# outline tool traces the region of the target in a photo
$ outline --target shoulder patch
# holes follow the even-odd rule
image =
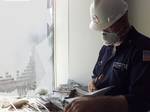
[[[150,61],[150,50],[144,50],[143,53],[143,61]]]

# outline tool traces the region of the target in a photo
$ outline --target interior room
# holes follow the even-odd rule
[[[94,13],[99,13],[96,8],[101,6],[99,6],[101,0],[0,0],[0,49],[1,53],[0,58],[0,112],[83,112],[84,110],[80,110],[81,106],[77,106],[73,103],[76,99],[80,105],[80,97],[85,97],[100,96],[104,96],[110,89],[115,88],[114,85],[109,85],[89,91],[89,82],[93,80],[93,74],[95,67],[98,62],[98,58],[100,55],[100,51],[105,45],[102,32],[107,32],[107,28],[100,31],[95,31],[90,29],[91,15],[90,9],[92,2],[94,5]],[[150,17],[149,8],[150,1],[146,0],[120,0],[122,4],[126,3],[127,5],[124,13],[127,14],[130,28],[127,31],[134,27],[136,31],[146,37],[150,37]],[[150,48],[149,39],[143,45],[143,49],[139,44],[139,49],[142,49],[141,59],[144,65],[138,68],[136,72],[140,74],[140,69],[146,71],[142,74],[149,74],[150,72],[145,68],[146,64],[150,69]],[[128,100],[117,100],[120,101],[124,101],[123,106],[118,109],[125,109],[123,110],[117,110],[111,112],[135,112],[134,108],[130,107]],[[148,112],[150,109],[150,105],[143,103],[143,105],[137,112]],[[141,96],[141,101],[149,102],[146,99],[150,98],[148,91],[144,98]],[[84,112],[107,112],[102,110],[92,110],[86,111]],[[126,64],[117,62],[117,66],[122,66],[126,69]],[[150,88],[140,85],[143,91]],[[148,86],[148,78],[150,80],[147,75],[142,79],[147,78],[145,82]],[[133,103],[134,107],[138,107],[140,104]],[[137,95],[144,95],[144,93],[140,92],[138,91]],[[69,106],[71,105],[75,106],[74,110]],[[122,94],[120,94],[125,99],[126,95]],[[97,21],[97,15],[95,16],[94,20]],[[109,27],[114,25],[114,21]],[[121,25],[118,29],[122,29]],[[113,5],[114,0],[111,0]],[[120,18],[117,21],[124,15],[122,14]],[[124,41],[121,41],[120,45]],[[131,45],[132,48],[135,45]],[[98,80],[99,77],[95,79]]]

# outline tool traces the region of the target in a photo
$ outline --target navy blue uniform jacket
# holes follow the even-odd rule
[[[122,44],[114,49],[114,47],[110,46],[105,46],[105,45],[101,48],[98,59],[93,71],[93,75],[92,78],[97,82],[95,82],[97,89],[100,89],[104,87],[111,86],[111,85],[115,86],[114,88],[105,94],[106,95],[123,95],[127,98],[129,108],[129,112],[147,112],[150,108],[150,38],[147,37],[138,32],[132,27],[128,33],[126,38]]]

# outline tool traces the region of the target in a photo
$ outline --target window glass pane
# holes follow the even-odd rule
[[[31,0],[2,0],[5,1],[16,2],[16,1],[19,2],[29,1]]]
[[[9,2],[4,2],[0,1],[0,6],[1,4],[0,11],[0,48],[1,53],[0,60],[0,94],[3,95],[32,95],[38,89],[42,88],[47,89],[50,93],[52,90],[53,68],[53,26],[52,7],[48,8],[47,1],[43,0],[32,0],[26,3],[15,2],[12,4],[7,3]]]

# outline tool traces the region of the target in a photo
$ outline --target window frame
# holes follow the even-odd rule
[[[60,86],[58,85],[63,84],[67,83],[68,79],[68,73],[69,57],[69,0],[55,0],[54,5],[54,52],[54,66],[55,82],[55,87]]]

